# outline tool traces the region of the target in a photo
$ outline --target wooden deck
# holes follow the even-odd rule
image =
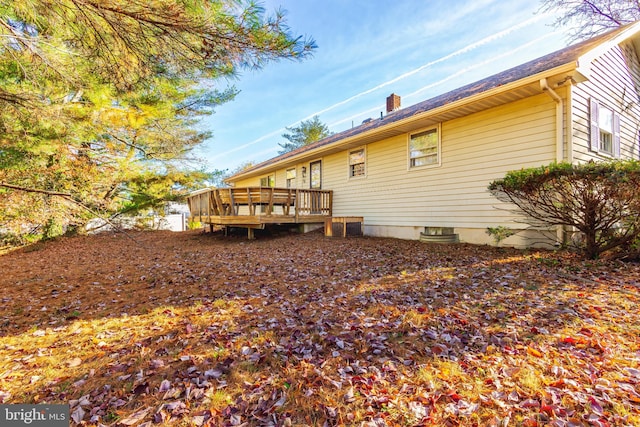
[[[191,193],[188,197],[188,203],[192,221],[197,221],[203,224],[216,225],[226,227],[243,227],[249,229],[249,237],[252,238],[252,229],[263,228],[268,224],[289,224],[324,223],[324,219],[332,217],[332,204],[333,192],[328,190],[258,187],[243,187],[241,188],[208,188]]]

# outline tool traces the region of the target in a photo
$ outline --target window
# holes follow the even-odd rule
[[[599,129],[599,150],[609,154],[613,154],[613,112],[606,108],[600,106],[599,113],[598,121]]]
[[[439,164],[439,143],[438,128],[433,128],[428,130],[409,135],[409,167],[412,168],[429,165],[435,165]]]
[[[607,107],[601,104],[596,99],[590,99],[590,120],[591,124],[590,129],[590,147],[591,151],[609,156],[620,157],[620,117],[618,113]]]
[[[297,169],[294,168],[286,170],[286,184],[287,188],[291,188],[295,187],[296,179],[296,170]]]
[[[321,161],[317,161],[310,163],[310,188],[315,189],[320,189],[322,180],[321,173]]]
[[[365,176],[365,150],[366,149],[362,148],[357,150],[349,152],[349,177],[358,177]]]
[[[275,187],[275,180],[274,175],[269,175],[265,177],[262,177],[260,180],[260,186],[263,187]]]

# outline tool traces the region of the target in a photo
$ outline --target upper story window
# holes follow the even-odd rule
[[[293,169],[287,169],[286,172],[286,184],[287,188],[291,188],[295,187],[296,179],[296,168],[291,168]]]
[[[411,134],[409,138],[409,167],[412,168],[423,166],[439,164],[439,136],[438,127]]]
[[[362,148],[357,150],[351,151],[349,153],[349,177],[356,177],[365,176],[365,150],[366,149]]]
[[[591,124],[590,129],[590,150],[607,156],[620,157],[620,115],[616,112],[600,103],[596,100],[592,98],[590,101],[590,120]]]

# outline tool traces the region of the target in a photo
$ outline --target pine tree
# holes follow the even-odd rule
[[[212,177],[203,171],[191,152],[211,135],[196,128],[198,120],[222,103],[232,100],[236,92],[223,78],[232,76],[242,67],[258,68],[271,61],[281,59],[303,59],[313,51],[313,41],[290,35],[282,13],[269,18],[261,8],[250,2],[198,0],[186,2],[174,0],[23,0],[19,2],[0,0],[0,229],[22,232],[31,227],[42,229],[52,223],[79,224],[96,214],[109,216],[144,208],[175,198]]]
[[[282,149],[278,154],[283,154],[320,140],[332,134],[327,125],[320,121],[319,116],[314,116],[312,119],[300,122],[298,126],[286,128],[289,133],[284,134],[281,136],[289,141],[287,142],[279,144]]]

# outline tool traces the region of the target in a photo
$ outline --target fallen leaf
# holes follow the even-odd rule
[[[139,410],[125,418],[119,421],[119,425],[120,424],[127,426],[131,426],[136,424],[143,420],[151,410],[151,408],[144,408],[140,410]]]
[[[67,362],[67,366],[71,368],[79,366],[82,364],[82,360],[79,358],[77,357],[72,359]]]
[[[528,348],[527,346],[527,353],[535,357],[537,357],[539,358],[543,356],[541,352],[529,346]]]
[[[70,416],[73,421],[77,424],[80,424],[84,417],[86,413],[84,409],[80,406],[77,406],[73,411]]]

